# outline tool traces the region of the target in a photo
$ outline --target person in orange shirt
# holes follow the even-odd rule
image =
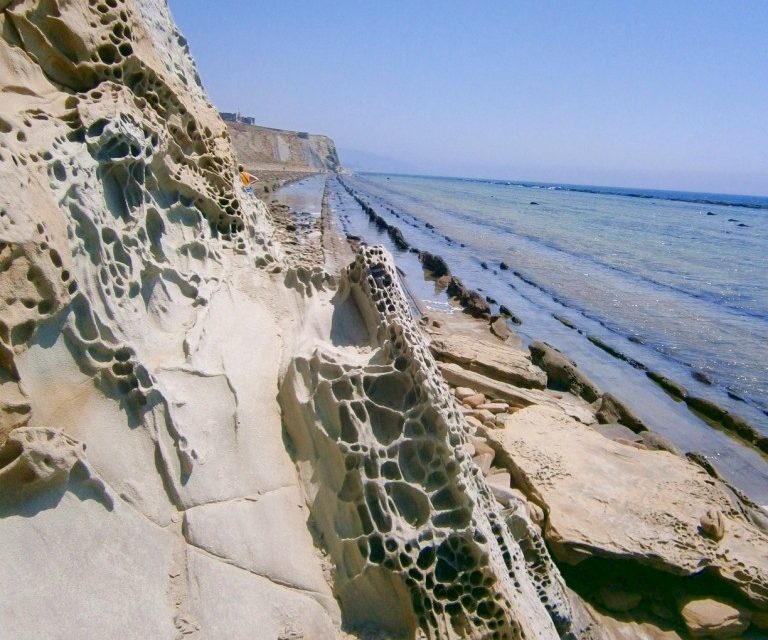
[[[239,165],[238,169],[242,185],[245,190],[249,193],[253,192],[252,182],[259,179],[254,176],[246,171],[243,165]]]

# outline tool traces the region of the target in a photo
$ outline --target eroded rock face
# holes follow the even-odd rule
[[[162,0],[0,1],[0,462],[0,590],[0,626],[7,637],[154,638],[252,637],[255,626],[267,637],[338,637],[339,613],[308,529],[295,469],[284,447],[276,392],[282,349],[280,333],[290,333],[302,273],[291,290],[271,270],[280,257],[264,206],[241,191],[227,131],[201,89],[192,59]],[[260,526],[265,516],[276,526]]]
[[[430,638],[493,638],[556,637],[560,634],[587,635],[583,619],[573,612],[561,579],[542,542],[526,515],[503,516],[480,472],[465,452],[465,426],[424,340],[414,324],[390,258],[380,247],[364,248],[344,275],[337,303],[351,299],[368,326],[367,348],[321,343],[311,353],[293,360],[280,391],[286,424],[304,480],[314,522],[336,567],[334,580],[347,624],[375,623],[376,627],[411,636],[418,627]]]

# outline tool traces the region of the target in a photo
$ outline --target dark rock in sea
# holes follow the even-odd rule
[[[490,304],[496,304],[497,302],[493,297],[486,295],[485,297],[487,302]]]
[[[646,426],[630,409],[609,392],[602,396],[599,409],[596,413],[596,417],[601,424],[615,423],[617,422],[629,428],[636,433],[648,430]]]
[[[641,336],[640,336],[633,335],[628,337],[628,341],[638,344],[646,344],[646,340]]]
[[[445,275],[450,275],[450,271],[447,264],[443,258],[437,255],[422,250],[419,254],[419,259],[422,264],[434,277],[438,278]]]
[[[678,400],[684,400],[687,395],[687,390],[683,386],[660,374],[654,371],[647,371],[646,375],[664,389],[668,393]]]
[[[502,261],[499,266],[500,269],[503,270],[508,270],[509,268],[509,267],[506,263]]]
[[[635,368],[642,370],[646,370],[646,366],[612,347],[600,339],[589,334],[586,338],[596,346],[610,354],[612,356],[629,364]]]
[[[417,248],[413,247],[412,247],[408,250],[412,253],[418,254],[422,252]]]
[[[654,431],[648,430],[640,433],[643,444],[650,450],[662,450],[680,456],[682,455],[681,451],[670,441]]]
[[[467,313],[475,317],[490,317],[491,313],[490,307],[486,300],[478,292],[470,290],[461,300],[461,303]]]
[[[727,430],[737,435],[745,441],[754,445],[762,451],[768,453],[768,438],[760,433],[743,418],[732,414],[712,401],[702,398],[689,396],[684,399],[690,408]]]
[[[476,317],[490,318],[491,312],[490,306],[479,292],[467,289],[460,279],[454,276],[450,276],[446,290],[448,296],[458,299],[460,305],[464,308],[467,313]],[[440,282],[445,281],[441,279]]]
[[[528,204],[533,205],[538,205],[539,203],[535,201],[532,201]]]
[[[561,353],[546,343],[536,341],[529,346],[532,362],[541,368],[547,375],[549,388],[562,391],[569,391],[583,398],[588,402],[593,402],[600,397],[600,392],[597,386],[584,374],[578,370],[576,363],[569,359]]]
[[[460,243],[460,247],[464,248],[467,246],[463,243]]]
[[[691,374],[694,379],[707,385],[712,385],[713,381],[711,377],[706,373],[701,371],[694,370]]]
[[[740,223],[736,226],[741,227],[748,227],[750,226],[744,223]]]
[[[714,212],[708,211],[706,215],[709,216],[715,216],[716,214]]]
[[[499,307],[499,313],[509,319],[513,324],[518,325],[522,325],[522,320],[512,312],[509,308],[502,304]]]
[[[486,262],[482,261],[480,264],[481,267],[485,270],[489,269],[488,268],[488,266]]]
[[[740,396],[728,388],[726,391],[728,396],[732,399],[733,399],[740,402],[746,402],[745,399]]]
[[[722,478],[715,468],[711,463],[705,454],[698,452],[688,452],[684,455],[687,459],[696,464],[705,470],[709,476],[718,479]]]
[[[460,279],[455,276],[451,276],[446,290],[447,295],[456,298],[460,298],[466,294],[467,290]]]
[[[431,224],[429,223],[425,223],[426,228],[432,230],[434,230],[435,227]]]
[[[739,220],[738,219],[730,218],[727,220],[730,222],[739,222]]]
[[[553,314],[554,319],[555,319],[567,327],[571,329],[576,329],[575,324],[569,319],[561,315],[557,314]]]
[[[402,250],[407,250],[410,246],[404,237],[400,229],[394,226],[390,226],[388,229],[388,234],[392,240],[395,245]]]

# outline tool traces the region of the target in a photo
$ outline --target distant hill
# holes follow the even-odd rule
[[[338,172],[341,168],[334,141],[326,136],[271,128],[237,122],[227,122],[238,161],[253,171],[299,171]]]

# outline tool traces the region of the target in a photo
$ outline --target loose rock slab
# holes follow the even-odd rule
[[[737,608],[717,600],[708,598],[691,600],[683,607],[681,612],[684,620],[692,636],[697,637],[728,638],[737,636],[748,628],[749,620]]]
[[[665,451],[641,450],[611,441],[567,416],[562,410],[533,405],[508,417],[505,430],[488,430],[487,435],[512,459],[514,482],[549,511],[549,518],[545,536],[556,556],[565,561],[576,563],[591,555],[630,559],[679,575],[691,575],[709,567],[753,601],[758,609],[768,606],[768,537],[744,518],[735,499],[723,485],[708,476],[701,468]],[[722,540],[717,541],[702,534],[700,518],[713,510],[720,512],[725,522]]]
[[[498,342],[490,342],[473,337],[456,334],[433,338],[430,348],[435,357],[443,361],[456,363],[470,370],[489,376],[498,380],[526,388],[543,389],[546,385],[546,374],[532,363],[527,353]]]

